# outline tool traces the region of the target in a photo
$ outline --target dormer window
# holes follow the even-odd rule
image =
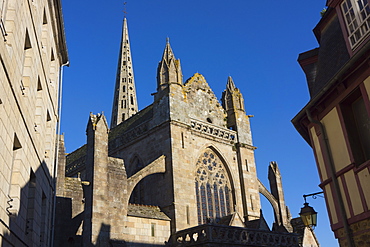
[[[348,37],[351,48],[354,49],[370,32],[370,8],[368,0],[345,0],[341,5],[341,7],[348,32]]]

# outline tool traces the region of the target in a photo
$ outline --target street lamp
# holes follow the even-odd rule
[[[324,192],[319,192],[310,194],[306,195],[303,195],[305,201],[304,206],[305,207],[302,207],[300,212],[299,214],[303,222],[306,227],[315,227],[317,224],[317,212],[313,209],[314,208],[308,205],[310,204],[306,202],[306,197],[311,196],[315,199],[316,198],[315,196],[319,194],[321,194]]]
[[[309,203],[305,202],[304,205],[304,207],[302,207],[300,212],[299,214],[303,222],[306,227],[315,227],[317,224],[317,212],[312,208],[314,207],[309,206]]]

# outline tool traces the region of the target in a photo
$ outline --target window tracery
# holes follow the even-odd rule
[[[227,173],[223,164],[219,157],[208,147],[199,158],[196,164],[195,186],[197,202],[198,222],[199,224],[203,224],[207,222],[207,219],[211,220],[216,220],[231,213],[232,197],[232,192],[230,182]]]

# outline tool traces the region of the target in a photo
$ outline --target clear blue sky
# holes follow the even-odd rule
[[[325,6],[325,0],[307,1],[299,1],[285,0],[281,1],[213,0],[189,0],[185,1],[173,0],[127,0],[127,15],[139,109],[151,104],[153,99],[151,95],[156,89],[156,70],[168,36],[176,57],[181,59],[182,69],[185,80],[197,72],[203,74],[216,95],[220,98],[230,74],[233,78],[235,83],[244,96],[247,113],[255,116],[251,121],[254,145],[258,147],[255,153],[259,179],[268,187],[267,170],[270,161],[277,161],[282,173],[286,201],[293,217],[297,217],[303,202],[302,195],[319,191],[319,179],[312,150],[294,129],[290,121],[309,100],[309,96],[304,74],[296,61],[299,53],[317,47],[317,41],[311,31],[320,19],[320,12]],[[110,119],[123,16],[123,1],[113,0],[102,1],[94,0],[63,1],[63,9],[70,60],[70,67],[64,69],[62,117],[62,130],[65,134],[67,152],[71,152],[86,142],[85,131],[89,112],[97,113],[102,112]],[[318,223],[316,233],[322,246],[329,247],[338,245],[330,228],[324,198],[307,200],[318,212]],[[264,215],[267,221],[271,223],[273,219],[271,206],[261,195]]]

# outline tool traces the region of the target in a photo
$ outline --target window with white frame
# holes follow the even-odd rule
[[[351,47],[351,48],[355,48],[370,32],[370,9],[369,0],[345,0],[341,5],[341,7],[344,17],[348,32],[348,37]]]

